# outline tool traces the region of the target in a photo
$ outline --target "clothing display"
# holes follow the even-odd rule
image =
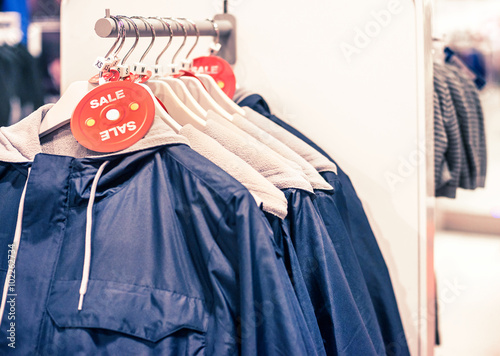
[[[49,108],[44,107],[19,123],[1,130],[2,196],[13,197],[2,204],[2,245],[7,246],[13,243],[14,234],[20,238],[16,269],[18,352],[25,354],[44,353],[44,347],[57,347],[60,353],[72,354],[76,352],[117,354],[124,350],[133,354],[195,354],[201,351],[216,355],[235,354],[314,354],[313,344],[296,300],[281,259],[276,252],[271,229],[249,193],[240,183],[209,161],[190,149],[185,138],[177,135],[163,122],[159,122],[140,143],[124,154],[103,157],[91,152],[80,158],[46,153],[43,145],[38,144],[38,126]],[[60,139],[54,137],[51,148],[65,154],[82,152],[76,141],[66,134]],[[81,291],[83,258],[88,255],[87,242],[92,244],[91,273],[85,295]],[[2,353],[8,351],[6,329],[2,327],[0,346]],[[6,252],[2,257],[3,278],[7,269]],[[86,225],[86,214],[91,206],[92,223]],[[8,314],[4,312],[2,326],[9,324]],[[84,295],[81,312],[78,307],[80,295]]]
[[[243,91],[235,93],[235,98],[241,107],[247,106],[288,131],[329,159],[336,166],[338,175],[332,172],[323,172],[322,174],[325,178],[334,188],[335,192],[333,196],[336,204],[340,209],[345,227],[350,232],[351,240],[365,280],[377,318],[387,352],[403,355],[409,355],[409,351],[390,277],[387,267],[361,203],[349,178],[329,155],[311,140],[293,127],[272,114],[265,100],[259,95]]]
[[[434,110],[435,144],[435,176],[436,196],[455,197],[457,187],[471,190],[485,186],[485,182],[487,166],[487,158],[484,119],[478,92],[472,80],[462,72],[456,61],[452,56],[447,64],[434,63],[434,89],[435,93]]]
[[[314,201],[317,209],[324,221],[330,238],[334,244],[351,290],[357,305],[365,324],[370,332],[370,336],[377,350],[385,351],[381,335],[365,282],[360,277],[362,274],[350,240],[339,213],[333,198],[334,191],[319,189],[315,189],[316,198]],[[286,142],[306,159],[316,168],[318,172],[336,174],[338,167],[300,139],[276,124],[270,121],[265,117],[252,110],[247,107],[244,107],[247,119],[260,127],[263,131],[268,132],[280,142]],[[323,177],[323,181],[327,181]]]
[[[325,221],[313,203],[312,196],[316,201],[321,200],[318,194],[334,193],[332,188],[325,180],[326,191],[316,190],[316,196],[292,184],[287,186],[280,185],[288,200],[288,215],[284,222],[288,227],[291,240],[297,251],[298,259],[302,267],[302,273],[309,291],[319,325],[325,344],[327,354],[336,354],[336,347],[341,349],[337,352],[350,354],[372,349],[374,353],[376,349],[378,354],[384,354],[382,339],[370,339],[372,333],[379,336],[380,332],[377,324],[367,323],[361,320],[360,316],[364,316],[357,303],[365,304],[359,290],[358,285],[350,285],[356,283],[361,276],[348,269],[347,263],[341,263],[339,257],[340,253],[346,260],[350,255],[344,256],[345,250],[341,248],[335,248],[332,239],[337,238],[342,232],[337,230],[331,224],[325,225]],[[245,133],[234,127],[231,131],[228,127],[233,124],[220,117],[213,116],[214,123],[208,120],[206,132],[234,153],[239,154],[250,163],[262,160],[262,154],[252,150],[241,151],[241,147],[246,144]],[[347,330],[341,318],[348,318],[354,330]],[[337,314],[337,310],[342,310],[342,315]],[[342,238],[338,238],[338,242],[342,245]],[[370,331],[363,331],[368,325]],[[374,318],[365,318],[371,322]],[[346,275],[351,277],[348,282]],[[365,284],[360,279],[361,285]],[[265,175],[265,171],[260,171]]]
[[[142,62],[128,68],[117,62],[118,54],[127,36],[124,23],[134,18],[110,15],[103,20],[115,25],[121,43],[111,57],[114,46],[100,63],[99,74],[89,80],[73,83],[57,103],[42,106],[15,124],[0,126],[0,276],[3,282],[0,310],[0,355],[153,355],[280,356],[284,355],[353,356],[410,355],[389,271],[361,202],[348,176],[326,152],[286,122],[273,115],[263,97],[240,89],[232,99],[223,92],[224,82],[170,65],[171,74],[163,74],[156,58],[156,74],[140,69]],[[473,158],[482,150],[473,137],[466,145],[447,137],[459,130],[459,117],[452,123],[450,105],[457,98],[445,74],[438,78],[448,101],[444,108],[436,91],[435,104],[442,144],[439,177],[450,191],[461,182],[463,157],[445,148],[452,143],[470,151]],[[469,163],[468,179],[481,185],[482,165]],[[35,92],[25,93],[25,87],[3,96],[19,95],[25,101],[39,99]],[[162,25],[158,33],[168,27],[165,19],[154,18]],[[478,98],[470,96],[466,102],[470,107]]]
[[[17,300],[19,307],[19,350],[42,353],[49,340],[65,353],[83,349],[86,353],[117,352],[125,347],[139,354],[154,352],[173,354],[178,350],[190,354],[202,349],[211,354],[275,354],[266,348],[279,346],[279,352],[335,355],[386,354],[386,346],[377,310],[361,267],[354,246],[347,205],[336,177],[338,167],[303,141],[294,142],[295,136],[282,140],[275,138],[276,130],[265,129],[260,114],[244,110],[251,121],[236,114],[234,124],[212,112],[202,132],[187,124],[178,135],[158,118],[145,137],[133,146],[115,154],[107,155],[89,151],[78,144],[68,129],[60,129],[40,140],[38,134],[40,124],[51,105],[42,108],[17,124],[1,129],[2,195],[7,198],[2,210],[4,247],[18,239],[19,249],[16,265],[16,291],[24,296]],[[272,317],[265,317],[265,323],[242,330],[244,320],[261,312],[267,302],[272,308]],[[279,330],[278,325],[286,325],[286,338],[271,336]],[[2,277],[7,278],[8,260],[2,260]],[[83,267],[88,257],[92,266],[91,273]],[[140,271],[127,261],[141,261]],[[103,332],[117,334],[113,339],[104,338]],[[39,247],[53,252],[39,256]],[[3,349],[8,351],[8,338],[4,335]],[[8,314],[4,313],[2,325],[8,325]],[[252,337],[242,339],[243,330]],[[53,267],[39,270],[40,265]],[[136,315],[126,310],[139,310]]]

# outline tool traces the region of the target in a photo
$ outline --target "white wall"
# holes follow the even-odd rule
[[[421,299],[422,288],[428,281],[422,272],[427,264],[425,254],[420,254],[426,238],[425,201],[425,165],[417,162],[419,157],[425,157],[425,142],[422,135],[423,103],[417,82],[423,75],[418,72],[417,37],[419,29],[414,2],[407,0],[300,1],[230,0],[230,10],[238,19],[238,60],[235,70],[239,84],[264,95],[275,113],[301,130],[334,156],[351,177],[364,204],[391,274],[412,355],[424,354],[428,336],[422,333],[422,311],[427,307],[425,298]],[[113,14],[156,16],[181,16],[202,19],[212,16],[221,10],[222,1],[164,1],[142,0],[139,14],[135,1],[112,0],[67,1],[63,5],[62,32],[63,87],[75,80],[85,79],[94,74],[91,64],[95,57],[104,53],[114,40],[98,38],[92,29],[95,21],[104,15],[104,7],[110,7]],[[380,11],[390,11],[391,15],[381,19]],[[424,317],[424,324],[432,322]],[[142,49],[148,45],[143,40]]]

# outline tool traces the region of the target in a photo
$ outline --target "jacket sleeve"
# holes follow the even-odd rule
[[[213,287],[215,317],[213,321],[214,339],[208,341],[208,354],[275,355],[315,355],[316,351],[299,305],[282,261],[273,244],[271,229],[264,216],[252,199],[248,192],[243,191],[231,198],[230,206],[219,226],[219,233],[216,237],[216,245],[212,250],[209,263],[210,274]]]

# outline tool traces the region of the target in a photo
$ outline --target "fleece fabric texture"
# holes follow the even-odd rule
[[[272,183],[276,187],[280,189],[295,188],[304,190],[312,193],[313,191],[311,186],[297,171],[293,169],[277,157],[276,153],[266,146],[260,143],[256,144],[251,140],[239,135],[232,130],[221,124],[209,118],[203,132],[213,138],[228,150],[241,158]]]
[[[264,144],[272,149],[279,154],[287,159],[295,162],[300,165],[301,169],[306,175],[308,180],[313,188],[319,190],[333,190],[330,184],[325,181],[314,167],[302,157],[286,145],[251,122],[240,115],[234,114],[232,123]]]
[[[238,127],[232,122],[211,110],[209,110],[207,115],[207,119],[210,119],[224,126],[232,131],[239,136],[243,137],[254,145],[259,147],[264,146],[261,142],[243,130]],[[266,150],[266,151],[286,164],[293,169],[306,180],[310,184],[307,176],[298,163],[292,160],[288,159],[277,153],[273,150]]]
[[[247,119],[285,144],[301,156],[307,161],[319,172],[327,172],[325,171],[337,172],[337,168],[335,164],[298,138],[278,125],[270,121],[264,116],[253,110],[247,107],[244,107]]]
[[[269,213],[273,214],[282,219],[286,218],[287,212],[287,201],[283,193],[260,174],[247,163],[231,152],[226,149],[215,140],[190,125],[185,125],[179,133],[189,140],[191,148],[209,160],[214,163],[241,183],[255,196],[261,201],[263,210]]]

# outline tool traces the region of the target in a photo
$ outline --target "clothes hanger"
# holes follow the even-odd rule
[[[196,76],[200,79],[203,84],[208,92],[220,106],[230,114],[238,114],[245,117],[245,111],[238,106],[232,99],[227,96],[225,92],[221,89],[213,77],[209,75],[205,74],[197,74]],[[218,24],[212,19],[206,19],[211,22],[215,33],[216,33],[216,39],[214,43],[211,47],[211,55],[216,55],[220,49],[220,45],[219,38],[220,38]],[[192,65],[192,61],[188,61],[189,70],[191,70]],[[197,28],[196,24],[186,19],[189,22],[196,28]],[[189,56],[190,52],[186,58]]]
[[[72,114],[78,104],[89,91],[96,87],[87,81],[73,83],[64,94],[62,98],[49,110],[42,124],[47,120],[47,116],[53,111],[52,118],[49,117],[50,121],[46,127],[40,129],[41,137],[65,125],[70,123]],[[125,56],[117,67],[120,72],[120,76],[125,79],[128,75],[128,68],[124,64],[137,45],[139,37],[139,32],[135,23],[125,16],[111,16],[119,26],[118,36],[123,41],[115,52],[114,57],[116,59],[119,52],[123,46],[126,36],[126,30],[122,20],[124,20],[133,25],[136,33],[136,40]],[[178,123],[173,120],[157,101],[158,100],[154,99],[155,107],[155,115],[164,121],[178,133],[182,127]],[[155,98],[151,90],[147,87],[143,86],[153,98]],[[116,41],[112,48],[108,53],[107,58],[118,42]],[[88,90],[83,91],[85,84],[88,88]],[[54,112],[54,107],[58,110]],[[58,109],[56,108],[60,104]]]
[[[205,111],[211,110],[217,113],[232,122],[232,116],[217,103],[210,95],[200,80],[191,76],[180,76],[179,79],[184,82],[189,91],[194,98],[200,105]],[[188,57],[198,42],[199,36],[199,31],[196,25],[194,27],[197,35],[197,39],[194,45],[189,52]],[[177,21],[184,30],[185,38],[187,37],[187,32],[181,22]],[[174,63],[174,60],[180,49],[184,46],[185,42],[184,41],[180,48],[174,56],[172,63]],[[176,72],[177,70],[176,66],[171,66],[171,69]],[[190,23],[193,24],[192,20]]]
[[[54,106],[53,105],[42,120],[39,130],[39,137],[43,137],[65,125],[70,121],[73,111],[83,97],[96,86],[86,81],[78,81],[72,83]],[[113,58],[116,58],[123,46],[125,37],[123,36],[124,26],[122,21],[114,16],[110,16],[118,27],[118,32],[116,40],[105,56],[107,60],[111,53],[115,48],[121,39],[120,44],[114,53]]]
[[[184,104],[175,93],[173,90],[166,82],[157,80],[148,80],[145,84],[149,87],[156,97],[163,105],[168,113],[176,122],[182,126],[190,124],[198,129],[202,129],[206,123],[204,119],[199,117]],[[147,21],[144,17],[136,16],[136,18],[144,22],[145,26],[150,28],[152,35],[152,41],[146,51],[141,58],[139,63],[134,66],[145,70],[146,65],[142,62],[152,46],[156,37],[156,34],[154,28],[149,21]]]
[[[141,83],[140,85],[147,90],[154,100],[155,106],[155,115],[157,116],[170,126],[176,133],[179,133],[182,126],[176,121],[167,112],[164,108],[163,104],[160,103],[157,98],[154,94],[152,90],[146,85]],[[136,35],[136,40],[135,44],[131,50],[134,50],[139,38],[139,31],[135,22],[130,20],[131,19],[125,18],[129,23],[133,25]],[[149,23],[152,31],[153,37],[152,41],[143,55],[140,60],[141,61],[143,60],[151,48],[154,42],[156,36],[155,35],[154,30]],[[127,54],[130,55],[131,51]]]
[[[152,78],[155,80],[163,81],[169,85],[182,102],[194,113],[201,118],[206,118],[208,112],[202,108],[191,94],[185,84],[181,80],[167,74],[166,77],[161,65],[158,64],[161,57],[169,47],[173,39],[173,32],[170,24],[160,17],[151,17],[148,19],[155,19],[163,24],[164,28],[167,27],[170,33],[170,38],[166,46],[158,56],[156,59],[154,69],[155,76]],[[173,68],[176,66],[172,63],[169,68]],[[180,22],[176,20],[172,20],[178,22],[182,26]],[[187,38],[187,34],[185,31],[186,36]]]
[[[147,86],[143,84],[139,84],[148,91],[148,92],[152,97],[155,104],[155,115],[157,116],[170,126],[177,134],[182,127],[179,123],[174,120],[166,111],[163,106],[158,100],[151,89]],[[125,60],[129,57],[132,52],[136,47],[140,36],[138,28],[134,21],[124,16],[123,17],[134,29],[136,37],[133,47],[131,48],[122,61],[122,66]],[[155,37],[154,29],[152,29],[154,37],[152,41],[145,52],[141,58],[142,61],[151,48],[154,41]],[[148,24],[152,27],[148,22]]]

